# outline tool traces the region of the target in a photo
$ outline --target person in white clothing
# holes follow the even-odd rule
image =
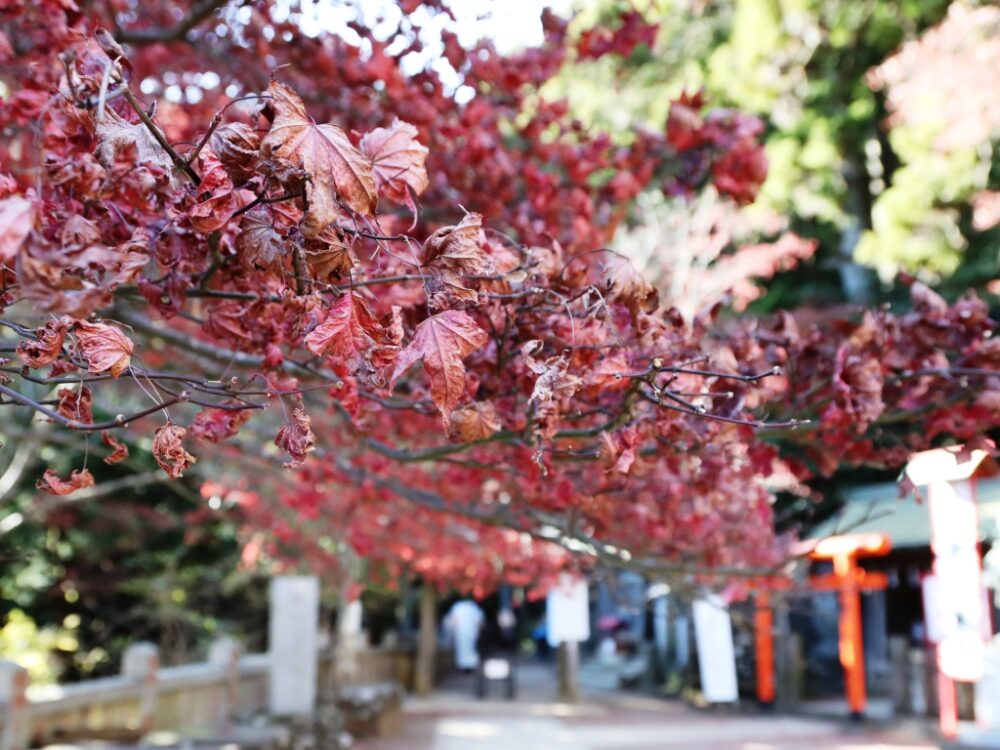
[[[470,599],[463,599],[455,603],[451,608],[445,619],[445,625],[453,635],[456,665],[463,671],[470,671],[476,669],[479,664],[479,656],[477,648],[477,640],[484,618],[483,612],[475,602]]]

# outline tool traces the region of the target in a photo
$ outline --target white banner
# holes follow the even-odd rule
[[[738,698],[738,690],[734,648],[730,613],[722,598],[715,594],[693,602],[693,617],[702,688],[706,700],[713,703],[737,702]]]
[[[547,630],[547,639],[550,645],[557,646],[563,642],[581,642],[590,639],[589,589],[586,580],[563,573],[560,577],[560,583],[548,593],[546,614]]]
[[[934,580],[924,584],[926,618],[929,639],[938,644],[939,669],[947,676],[960,681],[978,681],[983,674],[984,642],[983,623],[985,618],[980,558],[978,547],[978,517],[972,480],[965,479],[956,481],[934,481],[929,484],[929,509],[934,560]]]

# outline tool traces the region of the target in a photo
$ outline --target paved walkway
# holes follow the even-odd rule
[[[554,702],[554,666],[528,665],[521,668],[518,700],[511,702],[504,700],[499,689],[484,701],[474,700],[472,677],[460,676],[450,679],[430,699],[407,701],[402,731],[398,736],[360,742],[357,750],[890,750],[932,750],[939,746],[919,736],[919,732],[886,731],[838,722],[783,716],[749,716],[730,711],[697,711],[677,702],[613,692],[598,683],[584,681],[584,701],[572,705]]]

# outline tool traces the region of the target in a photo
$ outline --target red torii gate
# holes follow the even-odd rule
[[[866,703],[866,694],[860,593],[864,590],[885,589],[888,583],[886,574],[867,572],[858,565],[858,557],[885,556],[891,549],[891,541],[887,535],[870,533],[828,537],[806,549],[809,560],[833,562],[834,573],[809,577],[809,587],[816,591],[838,591],[840,596],[839,639],[839,657],[845,672],[845,692],[852,715],[859,718],[863,715]],[[757,669],[757,697],[763,703],[772,703],[775,698],[773,631],[773,614],[768,591],[760,591],[756,597],[755,630]]]

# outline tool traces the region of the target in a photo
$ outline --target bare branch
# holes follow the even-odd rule
[[[191,7],[190,13],[174,26],[167,28],[127,29],[119,29],[115,35],[119,42],[133,44],[147,44],[161,42],[183,41],[187,39],[189,32],[228,2],[228,0],[202,0]]]

